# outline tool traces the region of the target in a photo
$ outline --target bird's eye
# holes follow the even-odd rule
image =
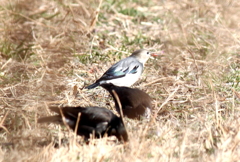
[[[147,56],[148,55],[151,53],[147,52]]]

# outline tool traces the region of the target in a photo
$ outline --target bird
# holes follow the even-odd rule
[[[58,114],[57,115],[44,117],[38,119],[38,123],[52,123],[63,124],[67,125],[74,131],[76,126],[77,127],[76,129],[77,135],[83,136],[86,141],[89,139],[91,134],[95,134],[94,135],[93,137],[98,138],[102,137],[106,134],[109,136],[116,136],[119,141],[127,142],[128,140],[128,134],[125,127],[123,120],[121,116],[119,117],[116,115],[110,110],[103,107],[61,107],[63,108],[55,107],[49,107],[50,110]]]
[[[151,98],[148,94],[141,90],[136,88],[124,87],[116,86],[110,83],[111,84],[102,84],[101,86],[109,92],[113,98],[116,106],[115,106],[118,113],[120,114],[120,108],[116,98],[113,92],[114,90],[117,94],[122,108],[123,116],[125,116],[132,119],[138,119],[138,120],[143,118],[150,118],[152,108],[151,103],[152,99]]]
[[[141,75],[143,71],[144,65],[150,57],[151,56],[158,56],[158,54],[156,53],[150,53],[148,50],[144,49],[139,49],[141,50],[137,50],[134,52],[128,57],[121,60],[110,67],[96,82],[84,88],[88,89],[92,89],[102,84],[107,83],[111,83],[117,86],[124,86],[129,87],[133,85],[139,78]]]

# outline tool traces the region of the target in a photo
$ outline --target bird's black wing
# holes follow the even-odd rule
[[[124,59],[116,63],[117,64],[112,65],[112,67],[107,70],[99,80],[108,80],[115,79],[123,77],[128,74],[135,74],[139,69],[142,73],[143,65],[141,63],[134,58],[130,57],[128,57]]]

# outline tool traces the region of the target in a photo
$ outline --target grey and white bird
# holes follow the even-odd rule
[[[110,83],[117,86],[124,86],[129,87],[135,83],[140,77],[143,71],[144,67],[144,65],[150,57],[151,56],[156,56],[159,54],[153,53],[148,52],[150,51],[143,49],[141,49],[134,52],[128,57],[121,60],[113,65],[94,83],[86,87],[86,89],[91,89],[103,84]]]

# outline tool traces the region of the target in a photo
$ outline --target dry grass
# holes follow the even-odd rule
[[[240,52],[240,2],[232,0],[222,1],[218,0],[206,1],[202,0],[166,1],[133,0],[132,2],[122,0],[115,2],[111,0],[99,1],[91,0],[87,2],[68,0],[57,1],[7,0],[2,0],[0,8],[0,110],[0,161],[227,161],[239,161],[240,157]],[[150,122],[125,119],[130,138],[130,142],[126,145],[118,143],[115,138],[105,138],[91,141],[89,145],[83,144],[80,137],[75,138],[72,132],[63,127],[52,125],[37,125],[37,118],[48,115],[47,105],[52,104],[88,106],[93,105],[104,106],[112,109],[113,104],[106,92],[100,88],[88,91],[80,90],[84,85],[92,83],[113,63],[138,48],[146,48],[155,51],[163,51],[164,55],[156,60],[149,60],[141,79],[135,86],[144,90],[151,95],[154,100],[154,119]],[[79,94],[76,93],[77,86]]]

